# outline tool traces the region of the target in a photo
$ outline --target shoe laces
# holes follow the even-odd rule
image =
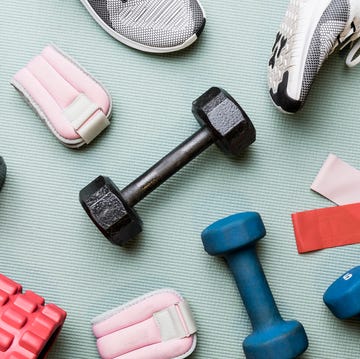
[[[349,67],[354,67],[360,63],[360,54],[356,56],[360,49],[360,17],[355,17],[351,23],[351,24],[346,27],[343,32],[339,35],[338,39],[338,43],[334,46],[333,50],[339,46],[340,46],[340,51],[349,45],[351,49],[349,53],[346,58],[346,65]]]

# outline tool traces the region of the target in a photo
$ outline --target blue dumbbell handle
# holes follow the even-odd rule
[[[273,324],[282,321],[282,319],[278,310],[269,286],[254,247],[250,247],[237,252],[236,252],[225,255],[225,258],[235,278],[236,283],[254,329],[256,331],[267,328]]]

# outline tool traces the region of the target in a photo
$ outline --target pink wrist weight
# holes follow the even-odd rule
[[[93,319],[93,332],[97,339],[97,345],[100,356],[104,359],[179,359],[186,358],[194,351],[196,344],[196,325],[190,309],[186,301],[176,291],[169,289],[162,289],[145,295]]]
[[[109,93],[88,73],[73,60],[58,49],[53,46],[48,46],[25,67],[16,73],[12,80],[12,84],[23,96],[56,137],[65,145],[73,148],[77,148],[89,143],[103,131],[110,124],[109,120],[112,105]]]

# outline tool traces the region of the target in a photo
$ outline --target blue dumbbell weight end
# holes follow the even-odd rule
[[[6,175],[6,166],[5,162],[1,156],[0,158],[0,189],[1,189],[4,183]]]
[[[244,340],[243,347],[246,358],[257,359],[290,359],[295,358],[305,351],[308,346],[307,336],[301,323],[297,321],[284,321],[280,315],[256,253],[255,246],[256,242],[266,235],[266,231],[263,222],[259,214],[255,212],[246,212],[233,215],[220,220],[207,227],[202,233],[202,239],[205,249],[210,255],[223,256],[227,262],[235,278],[236,283],[249,316],[253,327],[253,333]]]
[[[334,315],[340,319],[346,319],[360,316],[360,266],[357,266],[344,274],[331,284],[324,294],[323,299],[325,303]]]

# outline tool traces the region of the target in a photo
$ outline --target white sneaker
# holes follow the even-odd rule
[[[284,20],[276,37],[269,63],[269,88],[272,101],[282,111],[288,113],[295,113],[302,107],[315,77],[323,63],[332,51],[339,46],[343,48],[349,43],[353,44],[360,36],[360,0],[291,0]],[[360,62],[360,57],[353,59],[360,47],[359,41],[349,54],[346,62],[348,66],[354,66]]]
[[[185,48],[195,42],[201,33],[205,25],[206,20],[204,11],[198,0],[80,0],[100,26],[112,36],[124,44],[142,51],[157,53],[163,53],[177,51]]]

